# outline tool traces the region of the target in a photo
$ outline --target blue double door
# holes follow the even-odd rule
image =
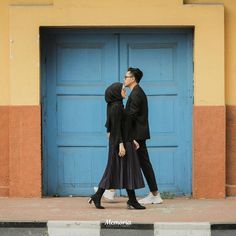
[[[151,161],[155,172],[159,190],[173,193],[177,195],[191,194],[191,189],[192,103],[192,36],[191,31],[185,30],[60,30],[46,30],[41,32],[42,73],[42,114],[43,136],[43,191],[45,195],[73,196],[86,196],[91,194],[101,179],[107,160],[108,142],[104,125],[106,118],[106,104],[104,98],[104,92],[107,86],[116,81],[123,81],[124,75],[129,66],[138,67],[145,73],[140,84],[148,96],[151,139],[147,143]],[[146,188],[137,191],[137,195],[145,195],[149,190],[147,184]]]

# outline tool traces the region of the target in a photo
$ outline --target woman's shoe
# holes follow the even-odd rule
[[[88,202],[89,204],[93,204],[91,203],[93,202],[96,208],[99,209],[106,209],[102,206],[101,205],[101,199],[100,199],[95,195],[93,195],[89,198]]]
[[[134,202],[133,202],[129,200],[128,199],[127,204],[128,209],[134,209],[141,210],[146,209],[146,207],[139,204],[138,201]]]
[[[106,200],[113,201],[114,201],[115,193],[115,191],[107,190],[106,189],[103,195],[103,196]],[[94,187],[94,192],[96,193],[98,189],[98,187]]]

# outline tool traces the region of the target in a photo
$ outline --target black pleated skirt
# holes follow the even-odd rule
[[[129,189],[137,189],[145,187],[142,173],[140,167],[139,160],[133,142],[128,142],[124,144],[126,150],[126,154],[123,158],[118,155],[119,145],[115,145],[111,142],[109,142],[108,162],[102,178],[99,184],[99,187],[105,189],[124,189],[122,188]]]

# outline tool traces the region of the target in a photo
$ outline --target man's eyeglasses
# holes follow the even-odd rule
[[[126,75],[124,76],[125,80],[127,78],[132,78],[134,76],[132,75],[128,76],[130,75]]]

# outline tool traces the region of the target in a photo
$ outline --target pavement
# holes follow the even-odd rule
[[[127,235],[120,229],[128,230],[128,235],[131,236],[133,231],[135,235],[147,235],[229,235],[236,236],[236,197],[229,197],[225,199],[193,199],[184,197],[171,199],[164,199],[163,204],[152,205],[148,205],[146,210],[131,210],[127,209],[126,204],[127,198],[121,197],[117,197],[113,203],[102,199],[102,204],[106,209],[102,210],[96,209],[93,205],[89,205],[87,201],[89,197],[67,197],[53,198],[48,197],[44,198],[0,198],[0,236],[19,235],[56,235],[54,236],[66,235]],[[19,229],[26,228],[27,232],[23,230],[21,234]],[[172,234],[173,231],[181,233],[179,234]],[[83,232],[78,233],[82,226]],[[14,229],[17,229],[17,234],[14,234]],[[32,229],[37,230],[33,233]],[[62,229],[66,230],[66,234]]]

